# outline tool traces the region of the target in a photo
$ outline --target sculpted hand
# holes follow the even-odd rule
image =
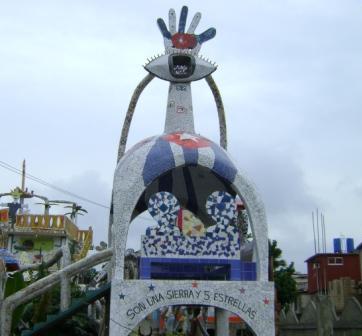
[[[167,52],[171,51],[172,48],[179,49],[187,49],[192,50],[192,54],[197,54],[201,48],[201,44],[213,38],[216,34],[216,28],[210,28],[205,31],[199,35],[194,34],[195,29],[198,25],[201,18],[201,13],[196,13],[193,18],[191,23],[186,33],[185,34],[185,29],[188,12],[188,7],[183,5],[181,12],[179,22],[178,29],[176,32],[176,14],[174,9],[170,9],[169,14],[169,27],[168,29],[163,19],[159,18],[157,22],[161,32],[164,38],[164,43],[166,51]]]

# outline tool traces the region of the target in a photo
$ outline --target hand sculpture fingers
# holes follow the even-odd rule
[[[179,49],[186,49],[191,50],[193,54],[197,54],[199,51],[203,43],[213,38],[216,34],[215,28],[210,28],[205,31],[199,35],[193,34],[200,21],[201,17],[201,13],[196,13],[193,18],[189,27],[186,33],[185,32],[188,10],[188,6],[182,6],[177,32],[176,29],[176,14],[174,9],[170,9],[169,14],[169,26],[168,29],[163,19],[159,18],[157,22],[162,35],[164,38],[164,43],[166,52],[170,52],[172,48]]]

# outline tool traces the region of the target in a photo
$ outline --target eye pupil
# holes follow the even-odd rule
[[[195,69],[195,61],[193,57],[189,55],[170,55],[169,60],[169,68],[172,75],[176,78],[186,78],[192,75]]]

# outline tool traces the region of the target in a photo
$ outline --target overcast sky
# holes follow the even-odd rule
[[[342,235],[354,238],[357,244],[361,242],[362,198],[362,132],[361,104],[362,100],[362,2],[358,0],[242,1],[88,1],[0,1],[0,137],[1,161],[20,168],[23,158],[27,160],[28,173],[70,191],[105,205],[109,204],[118,143],[123,120],[133,90],[146,73],[142,66],[148,57],[163,52],[163,42],[155,21],[159,17],[167,18],[169,8],[174,7],[178,15],[183,4],[189,6],[189,17],[199,10],[203,14],[197,34],[214,25],[217,30],[216,38],[204,44],[201,53],[220,65],[214,76],[222,95],[227,115],[229,150],[241,169],[257,186],[266,206],[270,238],[277,239],[287,261],[295,261],[298,271],[306,271],[304,260],[314,253],[311,212],[318,207],[325,215],[328,251],[332,249],[332,238]],[[156,78],[141,96],[131,129],[129,146],[148,136],[162,133],[165,115],[168,84]],[[193,99],[197,132],[215,141],[219,140],[217,114],[213,99],[206,83],[202,81],[193,84]],[[109,210],[79,201],[90,213],[80,220],[83,227],[93,225],[96,243],[106,239]],[[0,193],[20,184],[20,177],[0,166]],[[29,180],[26,186],[40,194],[75,200]],[[130,245],[138,246],[139,240],[135,228],[153,224],[145,220],[138,220],[131,230]]]

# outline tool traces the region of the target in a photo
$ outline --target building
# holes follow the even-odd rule
[[[361,244],[355,249],[351,238],[338,238],[334,240],[334,253],[317,253],[306,260],[308,269],[308,295],[319,294],[327,294],[333,303],[337,312],[341,312],[349,298],[354,296],[358,296],[362,281],[361,272]]]
[[[303,310],[308,304],[311,298],[311,296],[308,292],[308,276],[309,275],[297,272],[293,274],[293,278],[295,281],[298,295],[294,304],[294,310],[296,314],[300,314]]]
[[[73,205],[66,205],[66,208],[71,208],[70,213],[61,215],[53,215],[49,214],[50,204],[54,204],[45,197],[35,195],[16,187],[11,193],[0,194],[0,197],[5,196],[14,198],[12,202],[1,204],[0,215],[0,248],[6,249],[10,253],[16,257],[20,264],[32,264],[45,262],[53,256],[56,251],[64,245],[69,245],[71,252],[73,262],[85,257],[92,245],[93,233],[91,226],[86,230],[80,229],[76,224],[76,212],[81,208],[73,202],[67,202]],[[45,211],[41,214],[30,214],[27,208],[24,204],[24,198],[40,197],[44,202]]]
[[[308,293],[313,294],[319,292],[328,292],[328,283],[331,281],[342,278],[349,278],[357,282],[361,281],[361,277],[360,258],[358,254],[354,253],[318,253],[307,259],[308,277]]]
[[[362,243],[361,243],[356,247],[355,252],[359,254],[360,265],[361,275],[361,280],[362,278]]]

